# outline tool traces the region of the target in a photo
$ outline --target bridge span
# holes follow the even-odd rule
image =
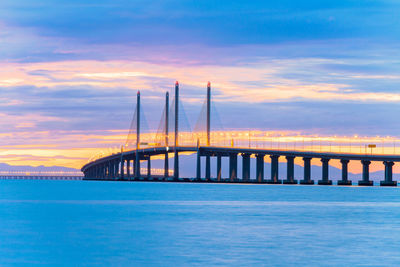
[[[211,104],[211,84],[207,84],[206,127],[206,142],[202,146],[198,138],[196,146],[185,146],[179,145],[179,85],[176,81],[175,88],[174,117],[174,132],[173,145],[169,139],[169,96],[166,92],[163,144],[156,143],[152,146],[146,143],[143,148],[140,138],[140,93],[137,94],[136,119],[134,124],[136,128],[135,139],[136,148],[125,151],[121,148],[121,152],[97,159],[84,165],[81,170],[84,174],[84,180],[100,180],[141,181],[145,180],[158,181],[174,181],[229,183],[303,184],[308,186],[316,183],[311,178],[311,159],[319,159],[322,164],[322,179],[316,182],[320,185],[332,185],[332,180],[329,179],[329,160],[340,160],[342,171],[338,185],[352,185],[352,181],[348,179],[348,165],[350,161],[359,161],[362,165],[362,176],[357,184],[361,186],[373,186],[369,176],[369,167],[372,162],[383,162],[385,170],[383,179],[380,183],[381,186],[397,186],[397,181],[393,181],[393,166],[396,162],[400,162],[400,156],[394,155],[355,154],[347,153],[316,152],[234,147],[232,142],[231,147],[211,145],[211,126],[210,122]],[[179,177],[179,153],[194,152],[197,156],[195,171],[192,177]],[[151,157],[164,157],[164,175],[156,175],[151,173]],[[302,178],[299,182],[294,176],[294,158],[302,158],[304,165],[304,173]],[[286,179],[280,179],[279,172],[279,159],[285,159],[287,171]],[[229,159],[229,177],[222,177],[222,160],[225,157]],[[267,156],[271,160],[271,172],[267,180],[264,171],[264,163]],[[211,160],[214,156],[217,161],[216,177],[211,178]],[[250,177],[251,164],[250,157],[256,157],[255,177]],[[169,175],[169,157],[172,153],[174,158],[173,175]],[[147,161],[147,173],[142,173],[140,165],[142,161]],[[201,177],[202,163],[201,157],[205,157],[205,176]],[[242,162],[242,174],[238,175],[238,159],[240,155]]]

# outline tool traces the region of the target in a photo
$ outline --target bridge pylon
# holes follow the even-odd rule
[[[175,119],[174,117],[175,123],[174,143],[174,180],[178,180],[179,178],[179,157],[178,153],[177,148],[179,144],[179,129],[178,125],[179,111],[179,83],[180,82],[176,81],[175,86]]]
[[[164,164],[164,178],[167,179],[168,179],[169,175],[169,159],[168,155],[169,139],[169,94],[170,93],[166,92],[165,107],[165,134],[165,142],[166,150]]]
[[[140,91],[138,91],[137,94],[137,108],[136,112],[137,116],[136,135],[136,145],[135,164],[135,169],[134,167],[135,172],[135,176],[138,180],[140,177],[140,158],[139,154],[140,142]]]
[[[209,81],[207,84],[207,110],[206,121],[207,141],[207,146],[210,146],[210,129],[211,124],[210,120],[211,114],[211,85]],[[210,155],[206,155],[206,170],[205,177],[206,175],[206,180],[210,180],[211,178],[211,162]]]

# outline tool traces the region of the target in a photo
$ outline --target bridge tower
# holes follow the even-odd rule
[[[178,144],[179,138],[178,140],[179,130],[178,126],[179,106],[179,85],[178,81],[176,81],[175,86],[175,125],[174,144],[175,147],[174,152],[174,180],[178,180],[179,178],[179,161],[177,148],[179,143]]]
[[[211,86],[210,82],[208,82],[207,87],[207,123],[207,146],[210,146],[210,131],[211,129],[210,124],[211,106]]]
[[[135,176],[137,179],[140,178],[140,159],[139,155],[140,141],[140,91],[138,91],[137,94],[137,108],[136,112],[137,116],[137,120],[136,131],[137,131],[136,136],[136,146],[135,171]]]
[[[166,148],[164,165],[164,175],[165,179],[167,179],[169,175],[169,160],[168,156],[169,138],[168,140],[169,130],[169,94],[170,93],[166,92],[165,109],[165,144]]]
[[[207,84],[207,95],[206,114],[206,121],[207,141],[207,146],[210,146],[210,127],[211,99],[211,85],[209,81]],[[205,175],[206,180],[210,180],[211,176],[210,155],[206,155],[206,171]]]

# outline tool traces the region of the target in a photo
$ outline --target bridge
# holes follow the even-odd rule
[[[0,180],[82,180],[83,178],[82,173],[78,171],[23,171],[0,171]]]
[[[340,160],[341,166],[341,178],[336,185],[352,185],[352,181],[348,177],[348,165],[350,161],[359,161],[362,166],[362,178],[358,182],[358,186],[372,186],[374,181],[370,180],[369,169],[371,162],[380,162],[384,164],[384,176],[380,186],[397,186],[397,181],[393,181],[393,166],[396,162],[400,162],[400,156],[393,154],[388,155],[372,154],[364,153],[344,153],[320,151],[321,152],[284,149],[251,147],[236,147],[233,139],[229,140],[231,145],[214,145],[212,138],[211,123],[211,84],[207,83],[207,96],[205,104],[205,134],[192,135],[192,141],[195,140],[195,144],[181,141],[182,135],[179,131],[180,119],[179,82],[175,83],[175,97],[170,113],[169,100],[169,92],[166,93],[164,111],[159,129],[163,131],[153,138],[154,142],[141,142],[141,115],[140,92],[137,93],[137,103],[127,142],[120,152],[100,157],[89,162],[83,166],[81,170],[84,174],[84,180],[140,181],[193,182],[226,183],[293,184],[311,185],[315,183],[311,178],[311,159],[320,159],[322,166],[322,178],[316,182],[320,185],[332,185],[329,175],[329,160]],[[180,177],[179,156],[183,153],[194,153],[196,157],[196,166],[192,177]],[[299,182],[294,176],[294,158],[302,158],[304,173],[302,178]],[[164,158],[164,173],[152,173],[151,158]],[[279,159],[285,159],[287,171],[285,178],[281,179],[279,175]],[[229,164],[229,177],[222,177],[222,158],[228,158]],[[268,180],[264,172],[264,165],[266,157],[270,157],[271,169]],[[251,157],[256,158],[255,177],[251,177]],[[211,177],[211,159],[216,160],[216,177]],[[238,175],[238,162],[240,156],[242,161],[242,174]],[[169,156],[173,154],[173,173],[169,167]],[[204,177],[202,177],[202,158],[205,158]],[[141,162],[147,162],[147,167],[144,174]],[[168,131],[173,127],[173,132]],[[173,118],[169,118],[172,112]],[[132,143],[136,147],[131,147]]]

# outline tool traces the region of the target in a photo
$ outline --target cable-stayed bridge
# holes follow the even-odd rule
[[[329,150],[322,149],[320,144],[320,150],[308,149],[303,140],[303,146],[291,149],[272,146],[273,136],[270,147],[258,146],[257,142],[252,146],[249,132],[249,146],[240,145],[223,130],[211,127],[212,114],[218,114],[211,100],[211,84],[207,83],[207,96],[198,121],[193,132],[191,131],[181,102],[179,98],[179,83],[176,81],[174,98],[170,105],[169,92],[166,93],[163,114],[157,132],[143,133],[143,131],[148,125],[142,113],[140,98],[140,92],[137,93],[137,103],[129,132],[125,144],[118,153],[98,157],[85,165],[81,169],[84,174],[84,179],[91,180],[152,181],[173,181],[233,183],[301,184],[308,185],[315,184],[311,177],[311,159],[320,159],[322,166],[322,178],[316,182],[320,185],[332,185],[329,175],[329,160],[340,160],[342,172],[338,185],[351,185],[352,181],[348,179],[348,165],[350,161],[359,161],[362,166],[362,176],[358,183],[361,187],[374,185],[369,176],[369,169],[371,162],[379,162],[383,163],[385,170],[383,179],[380,183],[381,186],[396,186],[398,181],[393,181],[393,166],[396,162],[400,162],[400,156],[395,154],[379,154],[373,153],[374,144],[363,147],[360,142],[359,152],[353,153],[332,151],[331,146]],[[179,155],[183,153],[196,153],[196,160],[192,177],[180,177]],[[304,169],[303,177],[298,181],[294,176],[294,158],[302,158]],[[152,173],[151,158],[164,158],[164,167],[163,172]],[[279,175],[279,159],[286,161],[286,176],[283,180]],[[222,177],[222,158],[228,158],[229,177]],[[264,174],[264,164],[266,157],[270,157],[271,165],[270,175]],[[216,160],[216,177],[211,177],[211,160]],[[238,162],[240,156],[242,163],[242,173],[238,175]],[[251,166],[250,157],[255,157],[257,166]],[[173,157],[173,164],[171,172],[169,164],[169,157]],[[212,120],[220,124],[219,116],[214,116]],[[250,176],[252,167],[255,167],[255,177]],[[143,169],[140,162],[147,162],[147,168]],[[204,166],[202,166],[202,158],[206,158]],[[203,167],[205,175],[201,176]]]

